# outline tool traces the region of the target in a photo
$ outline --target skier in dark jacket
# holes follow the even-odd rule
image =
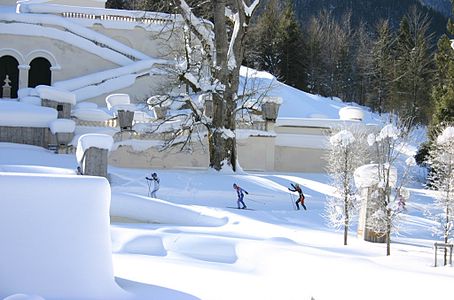
[[[248,207],[245,204],[243,200],[244,196],[244,193],[248,194],[248,192],[240,187],[235,183],[234,182],[233,187],[236,190],[238,197],[237,203],[238,209],[245,209]],[[240,204],[242,204],[242,207],[240,207]]]
[[[298,192],[299,196],[297,201],[295,203],[298,210],[300,210],[299,203],[306,211],[306,207],[304,203],[305,197],[302,191],[302,190],[298,184],[293,184],[292,182],[291,187],[292,185],[293,189],[289,188],[288,189],[293,192]]]

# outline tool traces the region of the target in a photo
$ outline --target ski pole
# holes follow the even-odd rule
[[[150,181],[146,179],[148,186],[148,197],[151,197],[151,186]]]

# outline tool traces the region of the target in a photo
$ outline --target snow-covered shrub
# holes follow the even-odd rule
[[[385,238],[387,245],[387,255],[390,255],[390,246],[391,232],[397,230],[397,226],[400,214],[404,209],[406,200],[408,200],[409,194],[403,187],[409,175],[409,171],[415,164],[414,158],[407,159],[403,166],[400,166],[401,174],[397,172],[401,156],[409,146],[409,141],[410,133],[405,125],[401,123],[397,124],[389,123],[382,128],[378,134],[369,134],[367,138],[367,142],[372,149],[376,170],[373,176],[375,184],[370,188],[370,192],[368,196],[367,204],[370,217],[366,221],[365,227]]]
[[[433,233],[442,238],[446,244],[453,237],[454,221],[454,126],[447,126],[436,139],[429,151],[429,156],[428,163],[433,170],[429,176],[430,188],[436,191],[434,202],[434,210],[430,213],[430,217],[437,223],[433,228]],[[444,260],[444,264],[447,265],[447,258],[445,253]]]
[[[352,220],[356,214],[358,206],[353,178],[355,169],[365,161],[367,150],[363,142],[366,132],[358,128],[345,128],[334,134],[329,139],[330,145],[330,149],[328,157],[328,166],[327,170],[332,180],[332,184],[335,188],[335,195],[328,197],[325,208],[325,216],[329,225],[337,229],[344,228],[344,244],[347,245],[348,230]]]

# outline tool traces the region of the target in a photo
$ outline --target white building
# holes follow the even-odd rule
[[[76,145],[78,136],[87,133],[106,133],[114,137],[115,143],[108,163],[120,166],[165,168],[188,167],[206,168],[208,164],[207,148],[195,144],[191,153],[183,153],[174,149],[164,152],[158,150],[163,135],[120,131],[117,112],[106,104],[106,98],[112,94],[130,95],[122,107],[128,106],[127,110],[138,103],[144,104],[141,109],[134,112],[133,130],[151,125],[155,117],[147,111],[146,101],[150,96],[168,93],[177,78],[162,69],[175,65],[175,53],[181,53],[182,42],[177,29],[181,21],[177,16],[151,12],[105,9],[105,0],[25,0],[16,2],[11,0],[0,0],[0,87],[0,98],[9,98],[20,103],[48,106],[58,111],[58,118],[72,118],[76,123],[72,145]],[[333,127],[338,127],[346,122],[362,126],[363,113],[357,108],[340,110],[345,104],[331,100],[336,114],[335,119],[324,116],[324,112],[310,112],[307,107],[302,108],[307,116],[290,119],[279,117],[271,127],[263,120],[245,127],[239,123],[237,137],[240,164],[247,170],[305,171],[312,172],[323,171],[325,164],[324,153],[327,148],[327,135]],[[15,121],[8,117],[8,123],[2,123],[2,106],[0,106],[0,142],[22,142],[33,139],[32,143],[41,146],[57,142],[46,126],[31,131],[22,129],[32,122]],[[18,110],[8,105],[3,116]],[[299,91],[306,98],[314,97]],[[31,135],[22,139],[16,136]],[[284,105],[289,100],[284,97]]]

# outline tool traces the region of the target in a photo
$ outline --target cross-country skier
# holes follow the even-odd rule
[[[146,177],[145,176],[146,180],[153,182],[153,189],[150,196],[154,198],[158,197],[157,196],[156,193],[159,189],[160,185],[160,180],[157,175],[157,173],[153,173],[152,172],[151,177],[152,178]]]
[[[291,185],[293,188],[294,189],[288,188],[288,189],[293,192],[298,192],[299,196],[297,201],[295,203],[298,210],[300,210],[299,203],[306,211],[306,207],[304,203],[305,197],[302,190],[299,185],[295,183],[296,184],[291,183]]]
[[[238,198],[237,203],[238,209],[246,209],[247,207],[244,202],[243,200],[244,196],[244,193],[248,194],[248,192],[247,191],[243,189],[235,183],[234,182],[233,187],[236,190]],[[240,204],[242,204],[242,207],[240,207]]]

